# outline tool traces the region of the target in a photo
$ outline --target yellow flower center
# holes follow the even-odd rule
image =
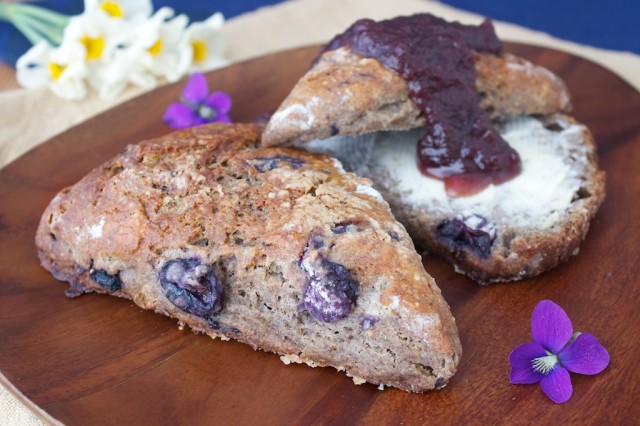
[[[163,47],[163,43],[161,38],[158,38],[156,42],[149,48],[148,47],[148,52],[153,55],[157,55],[161,53]]]
[[[95,38],[85,36],[80,39],[81,43],[85,46],[86,50],[86,60],[95,60],[100,58],[103,52],[104,48],[104,39],[102,36]]]
[[[123,11],[119,3],[115,1],[105,1],[101,4],[100,8],[105,12],[112,17],[117,18],[122,18],[124,15]]]
[[[195,40],[191,42],[193,50],[193,60],[196,62],[200,62],[205,60],[207,56],[207,48],[205,42],[200,40]]]
[[[48,65],[49,67],[49,71],[53,80],[57,80],[61,75],[65,69],[67,65],[62,65],[54,62],[50,62]]]

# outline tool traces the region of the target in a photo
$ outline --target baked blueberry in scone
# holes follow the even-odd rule
[[[604,197],[604,174],[598,166],[595,142],[589,130],[564,113],[570,108],[569,94],[563,81],[548,70],[502,51],[501,44],[488,20],[477,26],[446,22],[427,13],[377,22],[369,20],[358,21],[326,45],[310,70],[299,81],[269,121],[263,139],[263,146],[295,145],[311,151],[328,153],[340,159],[348,170],[371,179],[418,246],[451,261],[457,270],[482,283],[517,280],[543,273],[576,254]]]
[[[314,366],[331,366],[344,371],[358,383],[365,381],[417,392],[443,387],[455,372],[462,351],[454,320],[433,279],[426,272],[404,227],[393,218],[388,205],[366,179],[344,171],[337,159],[290,148],[259,148],[262,127],[254,125],[213,124],[189,129],[127,147],[123,153],[98,167],[76,184],[59,192],[44,213],[35,239],[41,262],[57,279],[70,282],[69,297],[88,292],[105,293],[133,300],[137,305],[174,318],[198,332],[225,339],[234,338],[255,348],[278,353],[284,362],[302,362]]]

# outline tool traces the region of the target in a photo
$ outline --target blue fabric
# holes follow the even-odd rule
[[[216,12],[222,12],[227,20],[240,14],[256,9],[261,6],[270,5],[282,2],[284,0],[220,0],[216,1],[206,0],[153,0],[154,10],[164,6],[170,6],[178,13],[185,13],[192,22],[204,20]],[[23,35],[10,24],[4,21],[0,21],[0,61],[14,66],[17,60],[31,45]],[[43,0],[35,3],[36,5],[68,15],[76,15],[82,13],[84,6],[83,0]]]
[[[640,33],[637,22],[640,15],[640,0],[634,0],[452,0],[441,0],[444,3],[500,20],[514,23],[549,33],[557,37],[588,45],[610,49],[631,51],[640,54]],[[154,9],[164,6],[172,6],[177,12],[187,14],[192,21],[200,21],[217,11],[222,12],[227,19],[262,6],[279,3],[283,0],[154,0]],[[29,42],[8,23],[0,21],[0,61],[11,64],[30,47]],[[82,13],[83,0],[42,0],[35,4],[70,15]]]
[[[483,1],[472,0],[442,0],[443,3],[499,20],[505,21],[546,32],[556,37],[606,49],[625,50],[640,54],[640,34],[638,21],[640,17],[640,1],[636,0],[490,0]]]

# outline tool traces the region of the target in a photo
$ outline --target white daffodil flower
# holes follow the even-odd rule
[[[141,58],[143,55],[141,49],[137,31],[128,31],[122,32],[117,39],[116,49],[110,52],[109,60],[102,63],[100,68],[93,68],[93,74],[89,78],[90,85],[100,94],[98,95],[104,99],[112,99],[116,97],[125,89],[128,84],[132,84],[146,90],[154,89],[157,85],[157,77],[147,70]]]
[[[85,51],[79,44],[64,44],[57,48],[51,46],[44,40],[35,45],[19,58],[16,64],[17,78],[19,84],[26,88],[38,88],[47,86],[57,95],[65,99],[72,100],[84,98],[87,93],[85,81],[87,70],[84,59]]]
[[[174,12],[171,8],[163,7],[156,12],[145,24],[139,27],[137,48],[140,53],[141,64],[149,72],[170,82],[175,82],[184,76],[190,67],[193,55],[184,35],[188,22],[187,16],[182,14],[173,18]]]
[[[87,78],[90,85],[94,88],[99,90],[101,98],[113,98],[119,94],[126,84],[128,76],[126,67],[119,66],[118,60],[123,41],[131,37],[131,24],[119,19],[115,19],[98,10],[87,10],[81,15],[72,18],[65,30],[63,41],[63,45],[70,44],[79,44],[85,51],[84,59],[88,70]]]
[[[225,20],[221,13],[216,13],[203,22],[189,24],[187,16],[182,14],[177,16],[172,8],[164,7],[153,13],[152,0],[84,0],[85,11],[80,15],[69,18],[58,48],[54,48],[45,42],[38,43],[19,60],[17,65],[18,81],[25,87],[50,87],[53,92],[66,99],[78,99],[86,96],[88,84],[104,99],[114,99],[130,84],[149,90],[155,88],[159,82],[176,82],[190,71],[206,71],[228,64],[223,55],[224,44],[221,29]]]
[[[87,11],[100,10],[113,18],[121,18],[128,21],[137,21],[147,19],[152,15],[153,7],[151,0],[84,0],[85,12]]]
[[[110,56],[117,47],[122,34],[127,32],[130,26],[120,19],[112,19],[107,15],[96,10],[88,10],[82,14],[71,18],[65,30],[63,38],[63,44],[80,42],[86,49],[86,60],[89,62],[104,60],[109,60]]]
[[[191,72],[207,71],[227,65],[228,61],[224,58],[223,53],[225,45],[223,35],[221,30],[225,20],[221,12],[214,14],[206,20],[202,22],[194,22],[186,30],[185,35],[192,52],[192,63]]]

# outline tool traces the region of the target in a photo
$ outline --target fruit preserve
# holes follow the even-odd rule
[[[426,121],[426,132],[417,145],[418,165],[422,173],[444,180],[447,193],[453,196],[465,196],[478,192],[490,184],[501,183],[517,175],[521,169],[520,157],[492,127],[489,115],[480,108],[478,95],[475,89],[476,76],[474,51],[493,54],[501,53],[501,44],[490,21],[486,19],[480,26],[471,26],[448,22],[427,13],[377,22],[366,19],[358,21],[326,45],[323,51],[333,50],[345,46],[363,56],[377,59],[387,68],[401,75],[407,83],[413,100],[422,112]]]

